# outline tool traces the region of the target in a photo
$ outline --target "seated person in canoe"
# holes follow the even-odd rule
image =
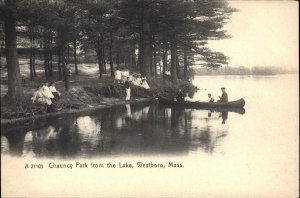
[[[211,95],[211,93],[208,93],[208,102],[212,103],[213,101],[214,103],[214,99]]]

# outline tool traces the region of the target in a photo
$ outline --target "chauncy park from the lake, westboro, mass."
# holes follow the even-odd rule
[[[298,1],[158,0],[0,0],[1,154],[2,186],[7,197],[20,197],[30,194],[34,197],[118,196],[125,195],[137,197],[145,192],[150,196],[233,197],[295,197],[298,189],[299,115],[298,70],[299,60],[298,27]],[[69,184],[63,188],[57,183],[39,182],[40,188],[35,188],[34,182],[44,173],[46,179],[53,180],[57,178]],[[25,188],[14,191],[10,178],[16,178]],[[102,187],[85,192],[81,186],[91,187],[89,181]],[[140,179],[152,185],[145,185],[136,191],[132,190],[141,185]],[[123,180],[115,178],[129,178],[124,186]],[[51,186],[58,191],[46,190]],[[159,175],[160,181],[153,178]]]
[[[184,164],[180,163],[169,162],[165,164],[161,163],[145,162],[135,162],[137,163],[121,162],[116,163],[110,162],[105,163],[89,162],[77,162],[79,161],[72,163],[67,163],[49,162],[46,164],[30,164],[26,163],[25,166],[25,170],[26,168],[33,169],[41,169],[45,168],[56,169],[68,169],[73,170],[71,169],[76,169],[103,168],[184,168]]]

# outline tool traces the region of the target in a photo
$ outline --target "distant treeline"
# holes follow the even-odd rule
[[[200,68],[194,69],[194,74],[197,75],[271,75],[284,74],[288,74],[297,73],[297,70],[282,68],[283,67],[267,66],[255,66],[251,68],[243,67],[245,66],[235,67],[230,67],[226,66],[228,67],[222,67],[218,69],[204,68]]]

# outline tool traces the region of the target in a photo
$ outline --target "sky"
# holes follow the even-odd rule
[[[298,1],[243,1],[230,1],[231,6],[238,9],[240,11],[234,13],[224,28],[233,38],[214,41],[210,41],[208,45],[212,50],[221,52],[230,58],[228,65],[233,67],[244,66],[248,67],[257,66],[279,66],[292,69],[294,68],[298,68],[299,62],[299,58],[298,54],[299,48],[299,25]]]

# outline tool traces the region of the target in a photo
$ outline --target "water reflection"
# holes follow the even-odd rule
[[[20,156],[51,157],[64,157],[62,158],[77,157],[112,156],[128,154],[139,155],[157,154],[161,155],[166,154],[171,154],[178,155],[201,150],[207,153],[213,153],[219,145],[218,141],[228,134],[227,122],[228,118],[228,110],[197,110],[172,107],[172,108],[161,107],[156,103],[149,105],[127,105],[106,109],[86,115],[81,116],[69,115],[61,118],[49,119],[32,123],[27,126],[20,125],[16,126],[1,126],[2,131],[1,142],[1,153]]]

